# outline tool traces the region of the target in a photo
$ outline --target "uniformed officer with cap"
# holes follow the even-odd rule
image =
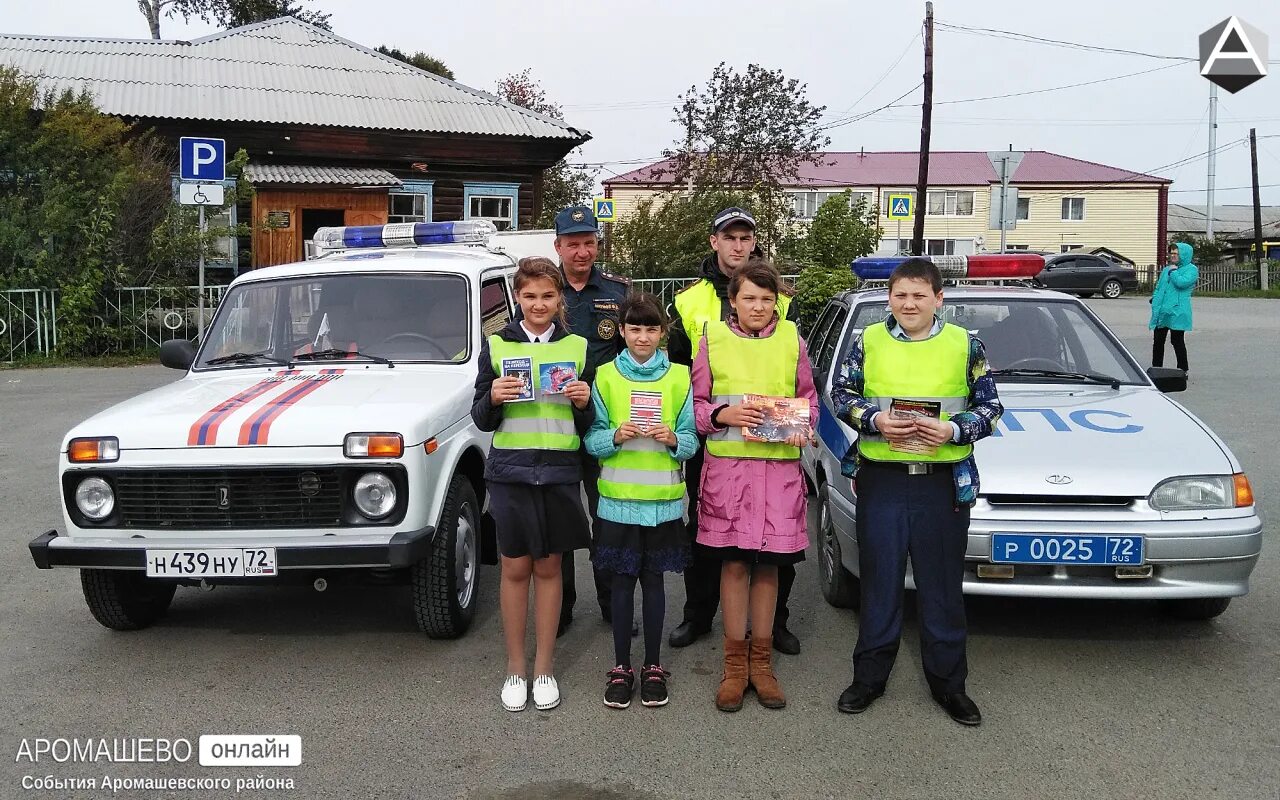
[[[599,225],[591,208],[584,206],[573,206],[560,211],[555,218],[556,237],[554,244],[565,280],[564,295],[569,327],[573,333],[585,338],[588,342],[587,365],[593,368],[612,361],[625,347],[618,323],[620,304],[629,291],[629,279],[599,269],[595,264],[599,249]],[[571,622],[576,596],[574,557],[571,551],[562,558],[563,592],[560,631],[561,635]],[[599,496],[597,486],[601,465],[582,449],[583,483],[587,493],[590,517],[594,529]],[[605,622],[611,622],[611,580],[593,569],[598,600]]]

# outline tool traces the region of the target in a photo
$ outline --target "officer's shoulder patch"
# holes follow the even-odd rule
[[[706,280],[705,278],[701,278],[692,282],[675,292],[676,295],[682,294],[695,288],[703,284]]]
[[[630,286],[632,280],[628,277],[602,270],[600,270],[600,274],[603,278],[626,286]]]

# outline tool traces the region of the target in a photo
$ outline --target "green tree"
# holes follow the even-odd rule
[[[585,204],[591,199],[597,172],[586,167],[571,163],[569,157],[581,157],[581,148],[575,148],[570,155],[544,170],[540,211],[534,222],[536,229],[553,227],[555,214],[567,206]],[[563,111],[559,105],[549,100],[539,81],[532,77],[531,70],[527,68],[520,72],[510,74],[498,81],[496,95],[507,102],[556,120],[563,121]]]
[[[701,90],[695,85],[678,98],[673,120],[684,133],[664,154],[668,160],[667,172],[678,183],[692,182],[695,189],[709,188],[745,191],[752,198],[749,204],[759,223],[758,234],[766,251],[778,246],[793,210],[783,187],[793,183],[802,166],[822,164],[822,150],[831,142],[818,123],[826,107],[813,105],[807,98],[807,86],[776,71],[752,63],[743,74],[721,62]]]
[[[748,192],[718,189],[709,189],[692,193],[670,192],[646,198],[639,203],[635,211],[614,225],[612,233],[613,259],[618,270],[634,278],[684,277],[696,275],[699,262],[709,253],[709,225],[716,212],[725,207],[746,205],[754,197]]]
[[[1195,264],[1202,266],[1213,266],[1220,262],[1231,250],[1229,241],[1226,237],[1215,236],[1212,240],[1205,236],[1199,236],[1183,233],[1173,234],[1172,240],[1176,242],[1183,242],[1192,245]],[[1162,264],[1166,254],[1161,252],[1160,256]]]
[[[228,29],[285,16],[292,16],[306,23],[328,30],[330,14],[303,9],[299,3],[313,0],[137,0],[137,6],[147,21],[152,38],[161,39],[161,18],[181,17],[188,21],[193,18]]]
[[[396,48],[390,48],[384,45],[376,48],[377,52],[384,54],[422,70],[451,80],[455,80],[455,74],[444,62],[420,50],[411,56]]]
[[[878,209],[862,200],[851,204],[852,191],[845,191],[826,200],[818,210],[812,222],[806,227],[799,223],[792,226],[793,235],[784,242],[783,252],[803,263],[830,269],[841,269],[848,271],[852,259],[870,254],[878,247],[882,232],[878,222]]]

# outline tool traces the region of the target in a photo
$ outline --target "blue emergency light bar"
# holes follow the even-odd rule
[[[452,222],[426,222],[363,226],[321,227],[314,233],[313,242],[318,250],[327,250],[439,244],[485,244],[491,236],[497,232],[496,226],[488,220],[467,220]]]
[[[1037,254],[1013,254],[944,255],[923,256],[938,267],[944,280],[989,280],[1031,278],[1039,274],[1044,268],[1044,257]],[[854,259],[851,266],[855,275],[863,281],[883,281],[888,279],[896,267],[908,260],[912,256],[872,256]]]

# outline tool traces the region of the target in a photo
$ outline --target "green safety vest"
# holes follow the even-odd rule
[[[703,278],[678,293],[674,300],[674,306],[681,319],[685,331],[691,344],[691,353],[694,358],[698,355],[701,337],[708,323],[721,320],[722,299],[718,296],[714,285],[710,280]],[[781,293],[777,297],[776,309],[780,320],[786,319],[792,297]]]
[[[497,376],[502,376],[502,359],[526,357],[531,360],[531,375],[534,397],[532,401],[503,403],[503,419],[493,437],[493,447],[499,449],[534,449],[572,451],[580,448],[580,440],[574,422],[572,403],[562,394],[543,394],[539,385],[540,368],[542,364],[571,361],[576,364],[577,375],[581,376],[585,367],[587,343],[584,338],[573,334],[549,343],[511,342],[494,335],[488,338],[492,366]]]
[[[662,501],[679,499],[685,497],[685,486],[680,465],[667,446],[648,437],[637,437],[623,443],[615,454],[601,461],[601,475],[598,482],[600,496],[624,500]],[[599,367],[594,384],[607,409],[611,427],[617,427],[631,418],[632,391],[657,392],[662,393],[661,422],[674,431],[678,416],[690,392],[690,373],[688,367],[673,363],[663,377],[655,381],[634,381],[623,376],[612,362]]]
[[[796,374],[799,358],[799,337],[797,325],[782,319],[771,336],[758,338],[738,336],[724,321],[714,321],[707,324],[708,358],[712,376],[711,395],[715,406],[740,404],[746,394],[780,397],[794,397],[796,393]],[[732,426],[712,433],[707,437],[706,448],[709,453],[726,457],[783,460],[799,459],[800,449],[783,443],[745,441],[740,427]]]
[[[862,335],[864,354],[864,397],[877,404],[881,411],[888,412],[894,399],[938,402],[943,421],[967,409],[969,390],[968,380],[969,334],[963,327],[945,323],[938,334],[927,339],[906,341],[895,338],[882,323],[866,328]],[[874,461],[951,463],[963,460],[973,452],[972,444],[961,445],[948,442],[938,447],[934,455],[893,450],[886,439],[878,434],[858,433],[858,451],[864,457]]]

